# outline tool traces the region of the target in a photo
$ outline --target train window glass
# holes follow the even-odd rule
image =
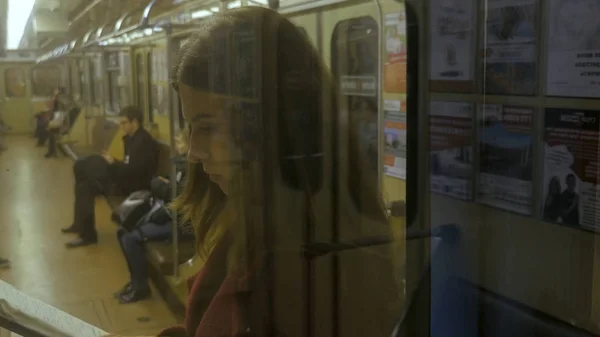
[[[118,81],[119,73],[114,71],[109,71],[108,74],[109,96],[109,109],[108,109],[111,113],[115,113],[119,111],[120,107],[119,96],[119,86]]]
[[[119,89],[119,106],[125,106],[131,104],[131,93],[130,89],[131,85],[129,84],[128,80],[131,76],[131,67],[130,54],[127,52],[119,52],[119,59],[120,69],[118,81]]]
[[[88,64],[88,79],[89,79],[88,83],[90,90],[90,103],[95,104],[96,102],[96,87],[97,87],[95,79],[96,67],[93,61],[94,60],[90,60]]]
[[[137,97],[137,105],[142,111],[146,111],[144,93],[145,83],[144,79],[143,64],[143,54],[137,53],[135,58],[135,62],[137,81],[136,89]]]
[[[87,98],[88,100],[86,86],[85,65],[85,61],[82,59],[80,59],[77,64],[78,88],[79,98],[80,96],[82,100],[87,103]]]
[[[25,71],[21,68],[10,68],[5,70],[4,76],[5,80],[6,96],[16,98],[21,97],[25,97],[26,93],[26,82]]]
[[[60,86],[62,81],[62,74],[61,69],[57,66],[40,66],[33,69],[31,74],[32,74],[31,82],[32,84],[32,95],[40,97],[50,97],[53,95],[54,89]]]
[[[153,70],[153,64],[156,60],[152,52],[147,52],[147,79],[148,79],[143,89],[147,91],[148,101],[148,114],[149,114],[148,118],[149,122],[154,122],[154,117],[156,106],[156,96],[154,93],[155,84],[154,83],[156,79],[156,74]]]
[[[175,107],[175,111],[179,112],[178,113],[178,126],[181,131],[185,128],[185,120],[181,106],[180,100],[179,99],[179,95],[175,95],[177,98],[177,100],[174,100]],[[188,42],[188,38],[186,37],[187,38],[182,38],[174,44],[175,46],[175,50],[171,51],[173,52],[172,59],[175,60],[178,53],[181,48]],[[173,90],[169,85],[169,90]]]
[[[118,82],[119,72],[119,62],[118,53],[112,52],[107,54],[107,68],[108,90],[108,101],[109,103],[106,110],[108,114],[116,114],[119,110],[119,86]]]
[[[102,72],[104,68],[102,64],[102,59],[101,55],[97,55],[90,61],[94,68],[90,69],[92,78],[94,85],[94,92],[93,101],[96,105],[100,105],[105,103],[103,79],[103,74]]]
[[[339,97],[338,116],[347,120],[352,131],[347,133],[347,152],[342,155],[346,157],[348,172],[348,185],[351,197],[359,210],[363,211],[362,188],[367,186],[371,188],[380,186],[378,179],[379,158],[378,147],[379,143],[378,136],[379,132],[378,117],[379,105],[377,92],[378,74],[378,27],[376,21],[370,17],[361,17],[339,22],[334,31],[332,41],[332,71],[339,84]],[[357,163],[352,158],[367,158],[368,166],[362,169],[356,167]],[[368,172],[363,177],[360,172]]]

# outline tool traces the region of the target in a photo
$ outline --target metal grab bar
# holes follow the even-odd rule
[[[355,249],[393,243],[395,239],[390,235],[375,236],[367,237],[343,243],[328,243],[318,242],[310,243],[304,246],[305,254],[312,258],[334,253]],[[434,237],[439,237],[445,242],[452,244],[456,242],[460,234],[459,226],[454,224],[448,224],[435,227],[431,229],[411,228],[407,229],[406,236],[406,240],[411,240]]]

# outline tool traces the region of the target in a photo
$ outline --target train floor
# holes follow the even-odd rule
[[[0,154],[0,256],[9,258],[12,262],[10,268],[0,271],[0,279],[6,281],[25,293],[69,313],[106,331],[123,335],[154,335],[163,328],[177,323],[176,319],[155,290],[151,299],[131,304],[119,304],[112,294],[128,280],[128,272],[115,235],[115,226],[111,223],[108,205],[101,197],[96,200],[96,221],[99,234],[99,244],[67,251],[63,243],[72,238],[61,233],[60,228],[68,225],[72,222],[74,200],[73,187],[72,160],[64,156],[48,159],[44,158],[45,148],[36,148],[34,138],[23,136],[10,136],[6,138],[8,150]]]

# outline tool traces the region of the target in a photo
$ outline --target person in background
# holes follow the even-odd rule
[[[575,226],[580,226],[579,211],[579,195],[576,191],[577,178],[574,174],[570,173],[565,177],[566,188],[560,196],[562,211],[561,216],[563,223],[568,225]]]
[[[54,112],[59,109],[59,98],[62,94],[66,93],[66,89],[61,87],[57,87],[54,91],[52,98],[48,101],[47,106],[47,110],[39,112],[35,115],[36,121],[36,125],[35,136],[37,139],[37,146],[40,147],[44,146],[50,134],[49,135],[48,125],[53,116]]]
[[[164,205],[171,203],[171,183],[169,178],[158,176],[152,180],[151,185],[152,196],[155,200],[152,210],[147,214],[139,227],[130,232],[122,228],[117,231],[117,237],[129,269],[130,281],[114,295],[121,303],[133,303],[148,298],[151,294],[148,278],[148,268],[144,242],[166,240],[171,238],[173,227],[171,214]],[[185,178],[187,167],[187,161],[179,161],[176,165],[177,175],[175,179],[179,185]],[[183,157],[187,152],[187,144],[181,135],[177,140],[176,152]],[[208,178],[203,170],[198,170],[196,179],[202,180],[208,183]]]
[[[47,158],[56,157],[57,153],[56,145],[56,141],[64,125],[67,113],[67,111],[71,108],[72,104],[70,99],[66,93],[62,89],[59,95],[55,98],[55,103],[50,121],[49,120],[47,129],[48,141],[48,151],[45,156]]]
[[[158,163],[158,143],[143,126],[144,115],[140,109],[134,106],[127,106],[120,111],[120,124],[124,135],[123,139],[124,147],[124,161],[117,160],[105,151],[100,155],[94,155],[77,160],[73,167],[75,178],[75,191],[74,222],[67,227],[60,230],[64,233],[73,233],[78,234],[78,238],[66,244],[67,248],[81,247],[97,243],[97,233],[95,227],[95,213],[94,206],[95,197],[102,194],[112,194],[111,186],[115,186],[118,190],[113,192],[122,195],[128,195],[139,190],[149,190],[151,181],[157,171]]]

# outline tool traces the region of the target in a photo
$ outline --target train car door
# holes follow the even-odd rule
[[[32,107],[30,87],[30,79],[31,63],[4,63],[0,65],[0,72],[2,76],[0,95],[0,116],[9,128],[8,132],[15,133],[24,133],[32,131]]]
[[[324,44],[323,51],[324,58],[329,61],[333,77],[338,86],[335,127],[337,170],[337,206],[339,210],[335,240],[345,242],[360,240],[379,235],[390,235],[391,228],[371,219],[377,211],[370,199],[383,196],[381,185],[383,172],[381,144],[383,140],[382,118],[383,108],[381,99],[380,44],[383,37],[382,28],[382,13],[376,2],[348,2],[348,5],[327,8],[322,14],[322,28]],[[404,246],[376,245],[366,248],[358,248],[338,253],[335,268],[335,285],[332,290],[336,295],[337,336],[353,337],[366,336],[388,336],[397,322],[404,303]],[[395,228],[398,233],[400,239],[405,228]]]

